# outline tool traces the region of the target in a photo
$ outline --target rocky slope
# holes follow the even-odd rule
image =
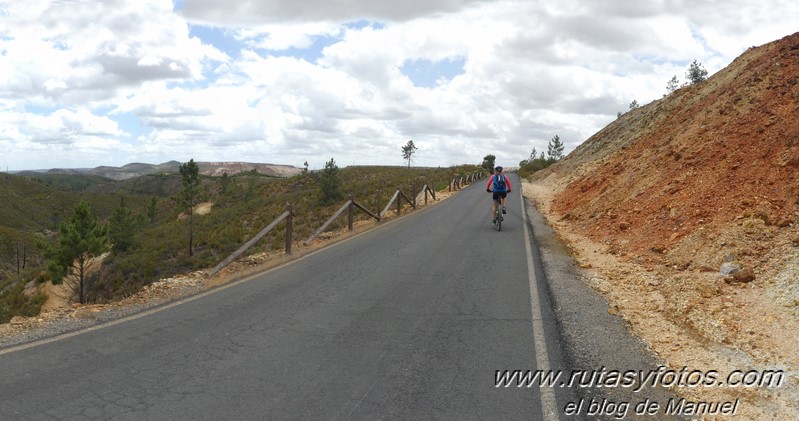
[[[780,388],[685,390],[686,394],[709,398],[742,398],[746,419],[772,419],[773,412],[794,416],[799,410],[796,388],[799,363],[799,187],[799,32],[763,46],[750,48],[730,65],[700,84],[684,87],[659,100],[629,112],[584,142],[565,159],[536,176],[528,191],[590,273],[587,280],[608,298],[612,312],[618,312],[630,322],[632,329],[673,366],[703,369],[773,369],[788,372],[788,381]]]

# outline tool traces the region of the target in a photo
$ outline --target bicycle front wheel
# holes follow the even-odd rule
[[[501,231],[501,226],[503,218],[502,215],[501,208],[501,204],[498,204],[497,208],[497,212],[495,216],[496,218],[496,226],[498,231]]]

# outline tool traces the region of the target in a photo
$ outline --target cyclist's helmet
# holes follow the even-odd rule
[[[503,169],[503,167],[501,166],[497,166],[496,168],[495,166],[495,171],[497,172],[501,172]]]

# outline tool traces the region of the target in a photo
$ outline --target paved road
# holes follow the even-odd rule
[[[490,198],[480,182],[445,201],[280,268],[162,311],[19,351],[0,353],[0,420],[101,420],[414,419],[466,420],[471,419],[558,419],[545,413],[573,399],[568,389],[530,388],[494,387],[495,371],[509,369],[563,368],[556,325],[545,294],[531,286],[530,274],[544,274],[532,264],[526,246],[532,237],[523,223],[523,206],[517,191],[512,192],[502,233],[494,230],[490,222]]]

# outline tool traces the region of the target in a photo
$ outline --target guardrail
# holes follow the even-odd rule
[[[392,206],[396,204],[396,210],[397,216],[401,215],[403,199],[413,209],[417,209],[416,198],[424,192],[424,205],[428,205],[428,193],[436,201],[436,191],[427,184],[416,194],[416,187],[412,187],[413,192],[410,198],[398,187],[384,209],[378,213],[373,212],[363,205],[354,200],[352,194],[349,195],[348,201],[341,206],[326,222],[304,241],[305,246],[309,244],[346,211],[348,212],[348,229],[351,233],[354,229],[354,215],[356,209],[361,210],[379,223]],[[285,211],[262,230],[229,256],[217,265],[209,272],[209,276],[214,276],[253,246],[285,219],[286,223],[285,250],[286,255],[292,255],[293,233],[293,213],[291,204],[287,204]],[[453,179],[448,186],[449,192],[460,189],[483,177],[481,172]],[[380,210],[380,190],[378,189],[376,195],[376,208]]]

